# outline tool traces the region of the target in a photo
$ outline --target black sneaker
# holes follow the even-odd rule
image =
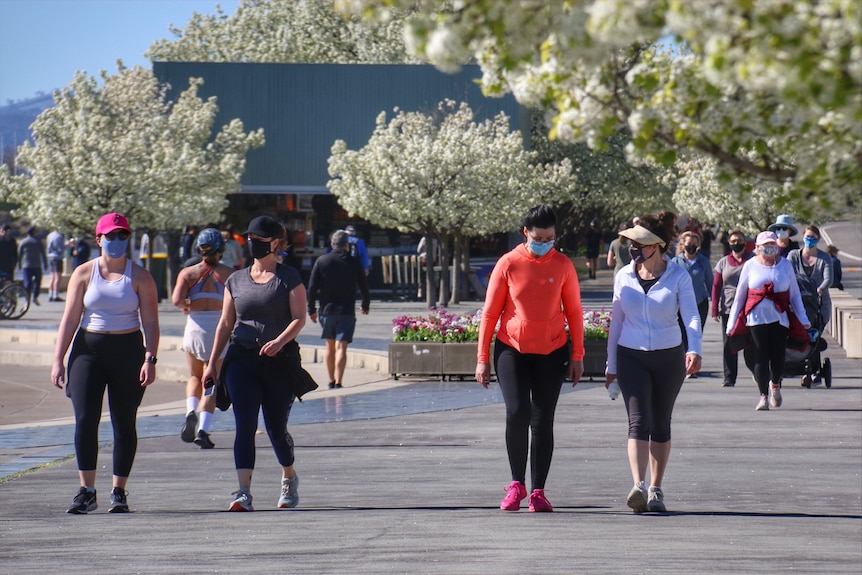
[[[215,447],[215,446],[211,439],[209,434],[201,429],[199,430],[195,439],[194,438],[194,443],[202,449],[211,449]]]
[[[189,443],[193,442],[195,438],[195,432],[198,422],[198,417],[196,411],[192,411],[187,414],[185,422],[181,430],[181,437],[182,441]]]
[[[334,389],[336,387],[336,383],[334,381],[329,383],[328,385],[329,389]]]
[[[127,492],[122,488],[118,487],[114,487],[111,494],[110,501],[109,513],[129,513],[130,511],[127,501]]]
[[[97,500],[96,491],[88,491],[85,487],[81,487],[73,500],[73,504],[68,508],[67,513],[72,514],[86,514],[97,509]]]

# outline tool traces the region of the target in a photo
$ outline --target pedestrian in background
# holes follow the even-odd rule
[[[70,279],[64,312],[59,328],[51,374],[52,384],[62,389],[65,381],[66,395],[71,398],[75,414],[75,449],[79,472],[80,488],[67,512],[74,514],[85,514],[97,508],[96,481],[99,440],[98,432],[104,395],[107,388],[111,424],[113,428],[113,480],[109,513],[129,512],[126,487],[137,449],[136,416],[146,388],[155,380],[159,331],[156,286],[150,274],[127,257],[131,229],[126,218],[119,213],[109,213],[99,218],[95,231],[96,243],[102,250],[101,256],[76,268]],[[68,360],[68,375],[62,362],[71,343],[72,347]]]
[[[14,279],[14,273],[18,258],[18,245],[10,230],[10,225],[3,223],[0,227],[0,276],[4,279],[10,281]]]
[[[73,270],[86,262],[90,261],[91,251],[90,245],[85,238],[82,236],[76,239],[73,239],[73,246],[71,251],[71,255],[73,259]]]
[[[554,416],[563,381],[567,377],[576,385],[583,373],[583,314],[577,273],[570,259],[553,248],[556,238],[556,218],[552,208],[539,204],[527,212],[520,231],[526,241],[499,258],[490,275],[484,308],[481,317],[475,378],[486,389],[490,382],[490,346],[498,321],[501,326],[496,334],[494,349],[495,370],[506,407],[506,445],[512,480],[500,505],[501,510],[517,511],[528,493],[525,484],[527,459],[530,454],[532,491],[529,497],[529,511],[550,513],[553,509],[544,492],[554,449]]]
[[[278,264],[278,252],[285,247],[285,228],[270,216],[258,216],[251,221],[246,232],[253,261],[251,265],[231,275],[226,282],[223,305],[211,357],[219,357],[231,339],[221,372],[232,402],[236,429],[234,457],[239,487],[229,507],[229,511],[253,511],[253,500],[250,489],[256,454],[255,439],[259,413],[262,409],[266,431],[282,469],[281,492],[277,508],[292,508],[298,505],[298,476],[294,468],[294,442],[287,428],[289,414],[295,398],[313,388],[302,387],[296,373],[301,370],[297,337],[305,323],[306,291],[298,271],[290,266]],[[214,363],[210,361],[202,375],[204,382],[211,378],[218,383],[219,374]]]
[[[709,312],[709,300],[713,279],[710,262],[703,254],[699,253],[701,237],[696,233],[691,231],[685,231],[680,235],[678,253],[671,261],[680,266],[688,272],[692,280],[698,310],[701,320],[701,331],[705,326],[705,322]]]
[[[774,232],[776,237],[776,244],[779,249],[779,255],[786,258],[792,250],[800,248],[799,243],[790,238],[798,233],[797,229],[794,225],[792,216],[785,214],[777,216],[776,222],[772,224],[768,227],[768,231]]]
[[[331,252],[320,257],[316,260],[311,272],[308,293],[308,315],[313,323],[317,323],[318,316],[316,306],[319,294],[320,310],[321,338],[325,340],[326,348],[324,357],[329,377],[329,388],[341,388],[346,365],[348,344],[352,342],[356,323],[355,307],[357,286],[362,298],[360,309],[363,315],[367,315],[370,307],[370,295],[366,274],[360,261],[349,253],[349,234],[344,230],[337,230],[331,237]]]
[[[181,349],[185,352],[190,374],[186,387],[186,418],[180,433],[182,441],[195,444],[204,449],[212,449],[214,445],[209,433],[215,408],[215,394],[206,395],[202,377],[204,369],[211,362],[215,363],[216,371],[220,369],[223,355],[213,358],[211,354],[224,300],[225,282],[235,269],[220,263],[225,244],[222,234],[215,228],[206,228],[197,235],[194,249],[203,261],[180,270],[172,295],[172,303],[186,313],[187,317]]]
[[[629,251],[630,244],[628,239],[619,234],[610,244],[607,256],[607,263],[608,267],[613,268],[615,275],[632,260]],[[618,233],[628,229],[628,225],[624,222],[618,226]]]
[[[598,220],[593,219],[590,223],[585,235],[586,264],[589,279],[596,279],[598,256],[600,252],[602,239],[602,235]]]
[[[349,239],[351,255],[358,258],[365,272],[366,276],[370,274],[370,270],[372,265],[371,259],[368,253],[364,240],[357,236],[355,227],[352,225],[348,225],[345,229],[349,236]]]
[[[712,303],[711,310],[714,321],[721,321],[723,345],[723,387],[734,387],[737,380],[738,370],[738,353],[732,350],[728,344],[727,332],[729,313],[733,303],[743,265],[755,255],[751,252],[746,250],[746,236],[741,230],[735,229],[728,233],[730,254],[722,257],[715,265],[711,299]],[[744,360],[747,368],[754,374],[754,361],[753,348],[749,346],[743,350]]]
[[[754,347],[755,367],[754,374],[760,394],[760,399],[755,409],[759,411],[780,407],[783,402],[781,387],[785,361],[785,354],[791,334],[796,342],[801,341],[802,349],[807,344],[808,336],[805,330],[812,327],[805,311],[793,268],[789,261],[780,255],[776,234],[771,231],[764,231],[757,235],[755,256],[743,265],[737,289],[729,315],[727,332],[729,336],[750,336]]]
[[[47,237],[46,242],[46,251],[48,262],[48,267],[50,272],[49,297],[49,302],[59,301],[63,301],[59,295],[60,284],[63,271],[63,263],[66,251],[66,241],[64,235],[55,228]]]
[[[687,374],[696,374],[701,368],[701,325],[690,275],[679,265],[673,265],[666,253],[675,235],[675,214],[663,212],[657,216],[642,216],[640,225],[620,233],[631,240],[632,262],[616,276],[614,282],[612,316],[607,349],[606,388],[618,378],[628,415],[627,455],[634,484],[625,502],[635,513],[666,511],[662,483],[671,451],[671,421],[674,404]],[[684,343],[678,317],[681,317],[687,334],[687,347]],[[646,486],[647,463],[650,471],[649,491]]]
[[[819,228],[814,225],[808,225],[803,232],[803,248],[791,251],[788,255],[788,259],[793,267],[796,274],[801,274],[809,277],[817,288],[817,294],[820,299],[820,314],[818,328],[822,330],[831,319],[831,298],[828,290],[834,283],[834,273],[831,256],[817,247],[821,237]],[[812,322],[819,319],[809,317]]]
[[[24,284],[31,302],[38,306],[43,272],[48,270],[48,263],[44,245],[36,236],[37,228],[31,225],[27,230],[27,236],[20,243],[18,249],[18,268],[22,271]]]
[[[839,250],[835,245],[829,244],[827,247],[827,252],[831,257],[833,268],[833,287],[842,291],[844,290],[843,281],[843,274],[840,260],[837,255]]]
[[[241,245],[234,238],[227,229],[220,232],[225,242],[224,252],[222,256],[221,263],[235,270],[240,269],[245,265],[245,256]]]

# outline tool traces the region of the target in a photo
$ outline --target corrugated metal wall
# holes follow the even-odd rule
[[[152,69],[160,81],[170,84],[169,98],[174,99],[187,88],[190,76],[203,78],[204,84],[199,91],[200,98],[217,96],[220,113],[215,124],[218,128],[233,118],[240,118],[247,130],[265,128],[266,147],[249,152],[247,169],[242,181],[244,193],[326,193],[327,163],[332,145],[336,139],[343,139],[350,149],[358,149],[365,145],[373,131],[376,116],[384,110],[391,119],[395,107],[407,111],[431,111],[444,99],[469,102],[478,122],[504,111],[510,118],[512,128],[519,128],[529,138],[529,114],[509,95],[503,98],[485,98],[476,82],[482,75],[477,66],[466,66],[460,73],[449,75],[425,65],[256,64],[234,63],[193,63],[155,62]]]

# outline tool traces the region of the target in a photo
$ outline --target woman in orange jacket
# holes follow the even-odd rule
[[[481,319],[476,374],[477,381],[487,389],[490,381],[490,343],[499,320],[494,349],[495,368],[506,406],[506,442],[512,478],[501,504],[502,510],[517,511],[527,495],[525,483],[527,456],[531,449],[531,474],[532,492],[529,499],[529,511],[549,512],[554,510],[543,492],[554,448],[553,424],[555,411],[564,378],[569,377],[576,385],[583,372],[583,315],[577,274],[570,259],[553,248],[556,236],[554,211],[546,205],[539,205],[528,211],[521,230],[526,241],[501,257],[491,274]]]

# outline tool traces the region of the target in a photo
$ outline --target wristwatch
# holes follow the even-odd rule
[[[148,356],[145,358],[145,362],[148,363],[155,365],[157,362],[158,361],[156,357],[154,356]]]

